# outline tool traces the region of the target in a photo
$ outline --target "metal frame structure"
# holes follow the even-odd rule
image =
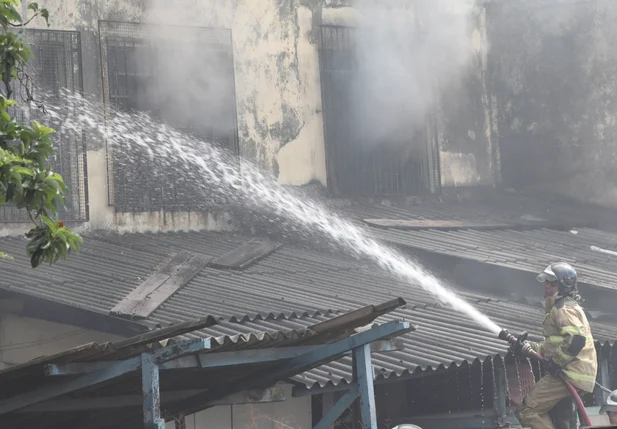
[[[273,370],[251,372],[239,379],[210,390],[196,390],[174,391],[172,397],[164,398],[169,404],[165,406],[166,416],[187,415],[221,403],[237,394],[255,389],[262,389],[300,373],[350,353],[353,355],[355,379],[350,391],[315,428],[328,428],[345,409],[359,397],[363,429],[377,429],[373,381],[374,376],[371,361],[371,345],[377,342],[386,341],[378,346],[379,351],[387,351],[399,346],[391,339],[414,329],[409,322],[391,321],[328,344],[290,346],[286,347],[254,350],[241,350],[215,353],[213,340],[201,338],[180,341],[162,348],[122,360],[45,364],[45,373],[50,382],[33,390],[0,401],[0,415],[11,413],[36,413],[62,410],[67,411],[88,409],[88,405],[106,409],[136,404],[137,395],[93,398],[69,395],[82,390],[91,390],[95,386],[108,385],[126,374],[141,372],[141,399],[145,429],[163,429],[166,423],[161,413],[161,393],[159,376],[161,371],[193,370],[276,363]]]

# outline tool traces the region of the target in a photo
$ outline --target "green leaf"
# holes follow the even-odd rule
[[[44,251],[41,249],[37,249],[32,253],[31,260],[31,266],[32,268],[36,268],[41,264]]]
[[[45,20],[48,27],[49,27],[49,13],[47,9],[41,9],[40,14],[41,12],[41,15]]]
[[[39,6],[38,3],[34,2],[33,2],[28,5],[28,9],[34,11],[34,12],[38,11]]]
[[[17,173],[21,175],[24,175],[32,177],[34,176],[34,172],[32,170],[22,166],[18,165],[11,168],[12,171]]]

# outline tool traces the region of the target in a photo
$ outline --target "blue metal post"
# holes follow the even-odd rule
[[[377,429],[376,411],[374,393],[374,387],[373,383],[374,377],[369,344],[366,344],[353,350],[353,358],[354,364],[357,374],[357,381],[359,390],[361,418],[362,422],[361,425],[362,429]]]
[[[160,416],[160,400],[159,377],[159,370],[158,366],[154,361],[153,355],[148,353],[141,354],[142,380],[143,408],[144,425],[144,429],[164,429],[165,425],[165,421]]]

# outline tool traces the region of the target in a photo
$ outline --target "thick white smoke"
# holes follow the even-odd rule
[[[379,2],[364,0],[357,4],[360,14],[356,36],[355,50],[358,70],[354,82],[358,118],[370,118],[370,121],[359,119],[359,125],[366,128],[359,134],[365,136],[365,144],[394,144],[409,141],[411,136],[425,125],[426,118],[437,106],[439,94],[456,87],[470,70],[474,53],[472,39],[475,5],[473,0],[416,0],[404,6],[393,6]]]

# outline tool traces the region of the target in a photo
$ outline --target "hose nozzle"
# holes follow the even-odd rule
[[[498,336],[499,339],[507,342],[511,344],[516,343],[517,339],[514,335],[510,334],[506,329],[502,329]]]
[[[522,333],[517,337],[507,331],[507,330],[504,329],[499,333],[498,338],[509,343],[509,344],[513,345],[517,343],[526,341],[528,335],[527,331]]]

